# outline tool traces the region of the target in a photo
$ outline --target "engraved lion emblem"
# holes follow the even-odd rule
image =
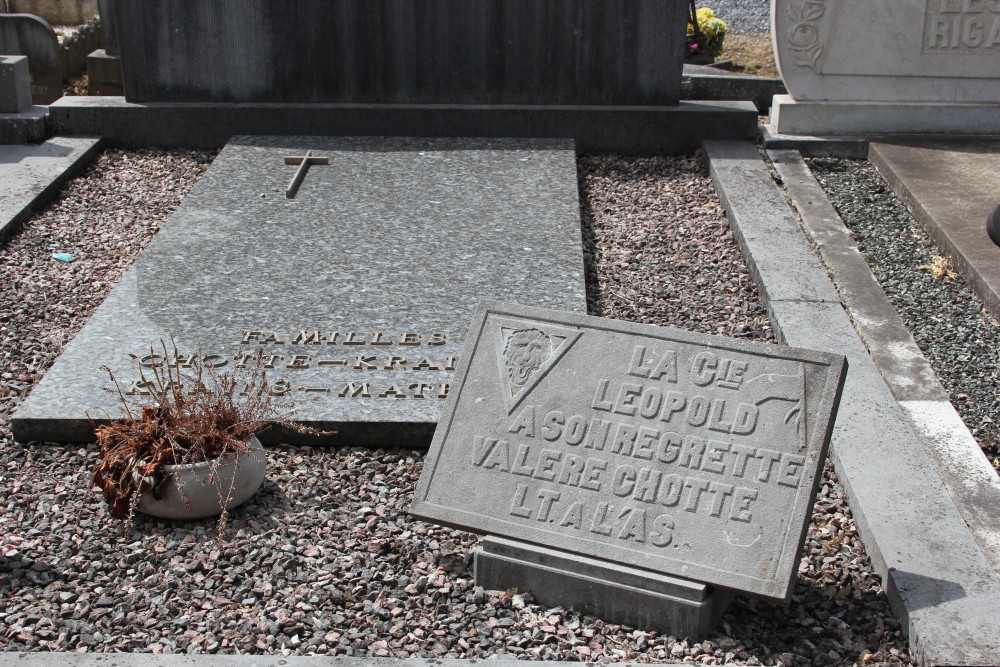
[[[541,331],[536,329],[525,329],[515,331],[507,341],[504,351],[504,356],[508,373],[513,384],[523,386],[534,372],[538,370],[548,356],[549,346],[549,337]]]

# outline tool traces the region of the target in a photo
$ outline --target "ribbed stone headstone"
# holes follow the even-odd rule
[[[478,301],[515,295],[521,302],[583,312],[586,308],[575,152],[569,140],[514,140],[286,137],[237,137],[222,152],[122,280],[14,415],[13,428],[18,440],[72,440],[88,435],[91,419],[123,413],[102,366],[110,366],[126,392],[140,399],[146,390],[138,371],[165,363],[187,367],[193,354],[220,372],[228,372],[263,352],[275,396],[294,399],[299,422],[337,426],[341,443],[418,444],[429,439],[463,350],[463,340]],[[300,165],[284,161],[311,152],[329,163],[310,166],[292,199],[284,194]]]
[[[326,103],[564,105],[673,105],[678,103],[683,62],[685,6],[680,0],[404,0],[389,2],[362,0],[197,0],[115,0],[115,14],[128,102]]]
[[[775,599],[789,597],[846,371],[843,356],[538,309],[495,303],[482,305],[472,323],[463,360],[420,478],[411,512],[426,520]]]

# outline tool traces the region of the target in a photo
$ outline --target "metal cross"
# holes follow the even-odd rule
[[[311,164],[328,165],[329,161],[328,157],[317,157],[312,155],[312,151],[308,150],[304,156],[286,156],[284,159],[284,164],[289,165],[299,165],[299,167],[285,191],[286,198],[294,198]]]

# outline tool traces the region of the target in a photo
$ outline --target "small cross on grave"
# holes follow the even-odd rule
[[[329,165],[329,158],[313,156],[311,149],[302,156],[287,156],[283,158],[286,165],[299,165],[298,169],[287,187],[285,192],[286,198],[290,199],[294,198],[311,164],[324,165]]]

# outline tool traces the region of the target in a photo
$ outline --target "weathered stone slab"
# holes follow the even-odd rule
[[[335,425],[344,444],[385,443],[406,435],[409,446],[430,435],[437,422],[477,301],[514,294],[523,302],[578,311],[586,310],[575,152],[569,140],[533,140],[241,137],[230,143],[13,417],[14,434],[18,439],[73,440],[89,436],[89,418],[122,414],[102,366],[111,367],[127,392],[143,393],[136,363],[163,363],[149,351],[172,337],[182,357],[200,353],[205,363],[226,372],[263,350],[275,393],[296,399],[297,419],[306,424]],[[283,195],[298,166],[283,163],[286,156],[302,156],[307,150],[329,158],[329,165],[312,165],[293,199]]]
[[[846,371],[844,357],[532,308],[493,303],[479,306],[451,396],[438,428],[410,509],[415,516],[487,534],[497,535],[779,600],[788,599]]]
[[[12,55],[23,55],[28,57],[32,99],[35,105],[48,105],[62,96],[61,77],[58,40],[50,25],[38,17],[27,14],[0,14],[0,53]]]
[[[91,161],[101,146],[101,140],[97,138],[69,137],[53,137],[38,145],[0,145],[0,182],[3,186],[0,190],[0,243],[12,236],[23,222],[55,198],[67,180],[82,171]]]
[[[407,0],[399,2],[296,0],[295,11],[287,11],[287,0],[115,0],[114,7],[127,99],[131,102],[320,103],[599,105],[672,105],[678,102],[683,58],[685,2],[656,0]]]

